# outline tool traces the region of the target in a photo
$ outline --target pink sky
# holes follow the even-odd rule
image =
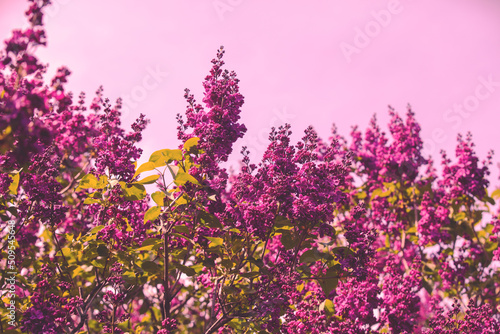
[[[226,68],[236,71],[241,81],[240,87],[245,100],[242,117],[249,131],[237,146],[245,144],[251,149],[254,163],[267,145],[267,135],[271,126],[290,122],[297,140],[308,125],[313,125],[322,137],[328,138],[332,123],[336,123],[341,134],[348,135],[352,125],[359,124],[363,130],[375,112],[384,128],[388,120],[387,105],[391,105],[402,114],[410,102],[422,127],[427,151],[439,160],[439,150],[445,149],[453,156],[456,134],[472,131],[481,160],[489,149],[497,150],[492,176],[497,177],[500,151],[499,119],[500,105],[500,3],[495,0],[424,0],[316,1],[307,3],[295,1],[232,0],[150,1],[140,1],[54,0],[46,18],[49,46],[38,51],[41,61],[51,64],[49,74],[63,64],[73,71],[69,87],[77,94],[83,90],[90,98],[99,85],[104,85],[105,94],[112,99],[126,95],[131,96],[125,118],[127,125],[142,111],[152,121],[144,136],[145,159],[153,150],[177,147],[175,115],[185,111],[183,89],[190,88],[201,102],[202,82],[220,45],[226,46]],[[0,0],[0,38],[5,39],[13,28],[25,26],[23,15],[27,1]],[[241,158],[236,152],[232,160]]]

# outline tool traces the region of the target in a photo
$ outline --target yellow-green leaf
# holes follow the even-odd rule
[[[187,173],[183,172],[179,172],[176,176],[174,182],[178,185],[183,185],[188,182],[190,182],[194,184],[199,185],[199,182],[191,175]]]
[[[120,186],[122,187],[124,197],[128,200],[140,200],[146,197],[146,191],[144,186],[140,184],[128,184],[128,185],[123,182],[120,182]]]
[[[216,237],[204,237],[210,241],[209,247],[211,248],[213,247],[222,246],[224,241],[223,240],[222,238]]]
[[[173,179],[175,179],[176,176],[179,170],[179,166],[173,165],[167,165],[168,168],[171,174]]]
[[[84,189],[90,189],[88,188],[97,189],[101,189],[105,188],[108,183],[108,179],[106,175],[101,175],[98,180],[93,174],[86,174],[81,180],[79,186],[79,188]]]
[[[105,262],[104,264],[103,259],[99,259],[101,260],[94,260],[90,263],[95,267],[100,268],[102,269],[105,268]]]
[[[182,151],[178,149],[173,150],[169,149],[164,149],[156,151],[150,156],[150,157],[149,161],[154,163],[157,164],[157,167],[164,166],[172,161],[181,161],[183,156],[182,155]]]
[[[100,200],[92,198],[86,198],[83,203],[84,204],[88,205],[100,202]]]
[[[133,177],[134,178],[138,175],[143,172],[154,170],[155,168],[156,167],[154,162],[145,162],[147,163],[143,163],[136,171]]]
[[[164,206],[164,198],[166,197],[165,193],[164,193],[160,191],[155,191],[151,196],[154,202],[159,206]]]
[[[363,199],[367,197],[367,195],[365,191],[363,191],[357,194],[358,199]]]
[[[159,206],[155,206],[148,209],[144,216],[144,223],[149,222],[147,221],[152,221],[156,220],[159,216],[161,212],[161,208]]]
[[[326,299],[321,303],[319,307],[319,311],[324,311],[329,315],[333,315],[335,312],[334,304],[333,304],[332,300],[328,299]]]
[[[383,191],[381,190],[383,189],[378,188],[380,189],[376,189],[372,192],[371,199],[372,199],[376,197],[381,195]]]
[[[196,137],[195,137],[188,139],[184,144],[184,148],[186,152],[190,152],[192,148],[197,146],[200,138]]]
[[[149,176],[143,179],[132,183],[135,184],[151,184],[155,182],[160,176],[161,175],[153,175]]]
[[[9,190],[11,194],[17,195],[17,191],[19,183],[20,176],[19,173],[17,173],[13,175],[8,175],[11,177],[12,181],[9,187]]]
[[[499,199],[500,197],[500,189],[496,189],[496,190],[492,192],[491,197],[497,199]]]
[[[153,238],[149,238],[145,240],[144,240],[140,248],[137,249],[137,251],[150,250],[160,247],[163,241],[161,239]]]
[[[462,220],[466,218],[466,213],[464,212],[460,212],[458,213],[454,216],[454,218],[457,222],[458,221]]]
[[[61,249],[62,254],[66,257],[70,256],[71,254],[72,253],[70,248],[66,247]]]
[[[94,234],[98,232],[104,228],[104,226],[100,225],[101,226],[97,226],[90,230],[89,233],[90,234]]]

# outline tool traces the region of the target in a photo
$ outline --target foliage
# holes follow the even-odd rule
[[[257,165],[250,162],[247,149],[243,149],[243,167],[232,176],[220,165],[229,159],[233,145],[247,130],[239,121],[243,100],[235,73],[223,69],[223,48],[219,50],[204,84],[203,106],[186,90],[187,109],[184,117],[178,115],[179,148],[156,150],[146,163],[136,166],[142,152],[137,145],[148,122],[142,114],[127,133],[120,125],[121,100],[112,105],[99,88],[88,109],[82,92],[75,104],[73,95],[64,89],[70,70],[61,67],[48,86],[44,81],[45,66],[33,55],[34,48],[46,43],[41,11],[50,1],[32,0],[27,15],[31,27],[14,31],[0,56],[0,209],[2,231],[7,231],[8,221],[15,221],[15,243],[3,232],[0,286],[6,303],[8,245],[16,245],[16,304],[17,327],[23,333],[436,333],[499,333],[500,291],[498,271],[500,223],[493,208],[500,196],[499,189],[488,195],[490,156],[480,164],[470,136],[458,138],[455,163],[443,153],[439,176],[430,158],[423,157],[419,126],[410,107],[404,120],[390,108],[389,139],[373,119],[364,134],[354,127],[350,144],[334,130],[328,144],[320,139],[310,126],[301,141],[291,144],[289,124],[272,130],[264,156]],[[0,331],[8,333],[8,309],[2,306]],[[158,190],[148,194],[145,185],[155,183]]]

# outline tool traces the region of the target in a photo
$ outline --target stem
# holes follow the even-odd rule
[[[164,310],[163,314],[164,320],[170,317],[170,297],[168,277],[169,265],[169,259],[168,238],[168,234],[165,228],[165,224],[164,227],[164,242],[163,246],[164,250],[164,277],[163,281],[164,291],[164,297],[163,310]],[[162,218],[162,222],[164,223],[163,220]]]
[[[106,283],[107,279],[102,283],[99,284],[98,283],[87,297],[84,302],[85,307],[82,306],[82,316],[79,323],[73,330],[70,334],[76,334],[85,323],[87,320],[87,312],[89,311],[90,305],[99,291],[103,288]]]
[[[90,332],[90,330],[88,322],[88,313],[83,314],[82,312],[81,317],[84,318],[85,318],[84,327],[87,332]],[[83,301],[83,288],[81,287],[79,287],[79,294]]]
[[[209,334],[213,333],[218,329],[226,324],[232,320],[232,318],[230,317],[225,317],[223,316],[214,323],[210,328],[206,330],[204,334]]]
[[[112,323],[111,334],[114,334],[115,321],[116,313],[116,307],[117,306],[113,305]]]
[[[88,166],[90,164],[90,160],[89,162],[88,160],[82,168],[80,172],[72,178],[68,185],[57,194],[63,194],[70,189],[74,184],[76,180],[83,172]]]

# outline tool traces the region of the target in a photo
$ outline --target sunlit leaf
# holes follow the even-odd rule
[[[191,150],[197,146],[200,139],[201,138],[195,137],[188,139],[184,144],[184,148],[186,152],[190,152]]]
[[[86,174],[80,181],[79,188],[84,189],[88,189],[90,188],[95,189],[102,189],[106,187],[108,183],[108,179],[106,175],[101,175],[98,180],[93,174]]]
[[[164,206],[164,198],[166,197],[165,193],[164,193],[160,191],[157,191],[152,194],[151,193],[151,197],[155,203],[159,206]]]
[[[20,175],[21,174],[17,173],[13,175],[9,175],[12,180],[12,181],[9,187],[9,192],[15,195],[17,195],[18,186],[19,186]]]
[[[155,206],[148,209],[144,216],[144,223],[149,222],[147,221],[152,221],[156,220],[159,216],[161,212],[161,208],[157,206]]]
[[[169,149],[164,149],[156,151],[150,156],[149,162],[153,163],[158,167],[164,166],[169,163],[173,161],[182,161],[183,155],[182,156],[182,151],[178,149],[173,150]]]
[[[216,237],[204,237],[210,241],[209,246],[210,248],[214,247],[221,246],[223,245],[224,241],[222,238]]]
[[[120,182],[120,184],[122,188],[125,199],[134,201],[143,199],[146,195],[146,191],[144,186],[140,184],[125,184],[124,182]]]
[[[151,184],[155,182],[160,176],[161,175],[150,175],[152,176],[148,176],[141,180],[132,183],[135,184]]]
[[[148,162],[141,164],[141,165],[136,171],[133,177],[134,178],[138,175],[144,172],[151,171],[155,169],[156,167],[154,162]]]
[[[175,184],[179,185],[183,185],[188,182],[190,182],[194,184],[199,185],[199,182],[191,175],[187,173],[181,172],[179,172],[175,177],[175,181],[174,179]]]

